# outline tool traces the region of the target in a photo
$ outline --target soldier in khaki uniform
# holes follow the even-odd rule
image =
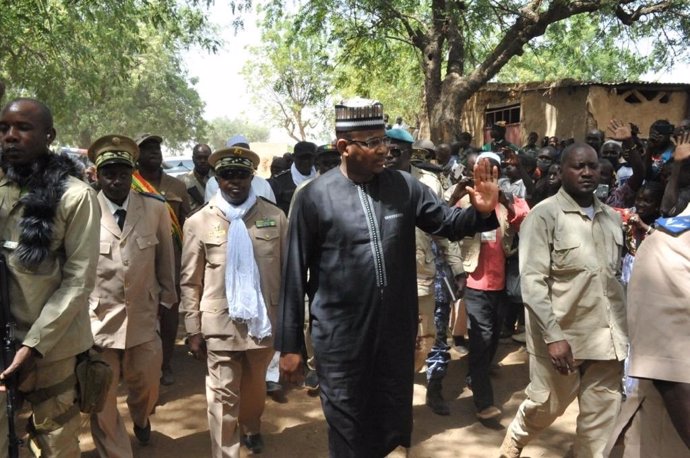
[[[96,286],[89,298],[91,325],[96,347],[102,351],[102,357],[113,369],[114,377],[104,409],[91,417],[91,430],[98,453],[104,457],[132,457],[132,451],[129,438],[117,409],[118,382],[121,376],[128,389],[128,404],[136,436],[143,445],[149,441],[151,428],[149,416],[154,410],[158,397],[162,355],[161,341],[157,331],[157,321],[160,308],[169,308],[177,302],[173,261],[173,243],[170,234],[170,218],[164,202],[159,196],[131,191],[132,175],[138,154],[138,148],[134,141],[124,136],[109,135],[96,140],[87,153],[97,168],[100,190],[98,197],[101,210],[100,244]]]
[[[240,442],[256,454],[262,450],[263,442],[260,433],[260,420],[263,412],[266,394],[264,382],[267,368],[273,354],[273,340],[281,280],[281,270],[287,227],[286,217],[278,207],[255,195],[251,188],[253,173],[259,162],[258,156],[247,148],[231,147],[217,151],[209,158],[221,188],[205,207],[190,217],[184,228],[183,262],[181,279],[182,299],[181,310],[186,313],[185,322],[191,352],[200,357],[206,346],[208,367],[207,385],[208,417],[213,457],[239,457]]]
[[[596,152],[587,144],[575,143],[564,149],[561,161],[562,186],[559,192],[534,207],[521,226],[519,251],[522,295],[527,309],[526,327],[530,369],[530,383],[526,390],[527,395],[508,429],[501,450],[501,457],[518,458],[522,449],[533,437],[559,417],[574,399],[578,399],[577,435],[574,450],[577,457],[602,457],[606,443],[614,427],[621,403],[622,360],[627,356],[627,331],[623,285],[617,279],[623,242],[620,217],[614,210],[600,202],[593,193],[599,182],[599,161]]]
[[[158,136],[149,134],[141,134],[135,141],[139,147],[140,153],[138,164],[138,170],[142,177],[158,191],[165,199],[172,209],[176,216],[181,228],[184,224],[185,220],[191,210],[186,186],[182,181],[168,175],[162,170],[162,155],[161,148],[162,138]],[[177,334],[179,319],[179,303],[175,303],[172,307],[161,310],[160,319],[160,332],[163,349],[162,375],[161,382],[164,386],[174,384],[174,378],[170,362],[171,360]],[[179,288],[181,246],[175,245],[175,280]]]
[[[213,172],[208,162],[211,152],[210,146],[204,144],[196,144],[193,149],[192,158],[194,165],[194,169],[188,173],[182,175],[178,178],[186,185],[192,212],[204,205],[205,201],[205,189],[209,178],[213,176]]]
[[[76,396],[74,373],[77,355],[89,349],[93,342],[89,325],[87,298],[94,285],[98,250],[98,221],[100,216],[95,192],[85,183],[74,177],[77,171],[70,158],[53,154],[47,149],[55,137],[51,112],[42,103],[32,99],[16,99],[4,107],[0,114],[0,147],[2,151],[4,176],[0,180],[0,229],[1,251],[8,259],[10,310],[16,323],[16,336],[20,345],[13,361],[0,377],[5,378],[18,371],[19,390],[32,407],[33,442],[45,457],[79,457],[78,435],[80,419]],[[6,453],[8,444],[5,394],[0,393],[0,450]],[[28,212],[34,218],[24,218]]]

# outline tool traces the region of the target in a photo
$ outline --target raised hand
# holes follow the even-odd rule
[[[674,161],[681,161],[690,157],[690,132],[686,132],[672,139],[672,141],[675,145],[675,149],[673,155]]]
[[[468,186],[466,189],[470,196],[471,203],[476,210],[483,214],[489,214],[494,210],[498,202],[498,168],[495,166],[492,167],[489,159],[483,159],[475,164],[474,169],[474,175],[475,187]]]
[[[621,121],[614,119],[612,119],[609,124],[608,129],[610,137],[614,140],[623,142],[632,138],[632,128],[630,123],[624,123]]]

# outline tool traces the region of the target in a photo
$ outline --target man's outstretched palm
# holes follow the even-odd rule
[[[471,202],[476,211],[484,214],[491,213],[495,208],[498,202],[498,170],[496,166],[491,166],[489,159],[483,159],[475,164],[474,171],[475,186],[466,188],[469,193]]]

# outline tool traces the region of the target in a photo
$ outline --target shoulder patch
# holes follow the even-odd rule
[[[148,192],[140,191],[138,191],[139,194],[145,197],[147,197],[152,198],[165,203],[166,201],[164,197],[160,195]]]
[[[274,207],[279,208],[275,203],[263,196],[257,196],[258,198],[259,199],[269,204]]]
[[[207,206],[208,206],[208,202],[205,202],[204,204],[194,209],[187,215],[187,219],[201,210]]]

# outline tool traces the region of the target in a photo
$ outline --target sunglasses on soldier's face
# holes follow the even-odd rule
[[[227,180],[238,179],[246,179],[253,175],[252,171],[246,169],[230,168],[231,169],[226,169],[219,172],[218,175],[221,179]]]
[[[390,146],[388,150],[389,153],[392,157],[397,158],[401,156],[402,152],[403,151],[399,148],[394,146]]]

